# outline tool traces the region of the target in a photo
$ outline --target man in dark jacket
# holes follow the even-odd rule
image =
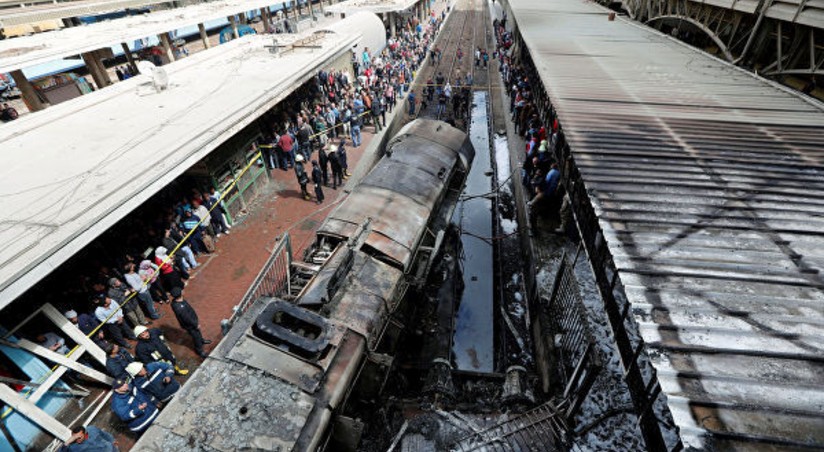
[[[149,329],[144,326],[138,326],[133,330],[138,339],[138,342],[135,349],[135,355],[138,361],[145,363],[160,361],[164,361],[169,363],[179,375],[187,375],[189,371],[178,366],[175,356],[169,348],[161,330],[157,328],[153,328]]]
[[[127,371],[133,379],[133,384],[143,391],[152,396],[164,404],[171,400],[175,393],[180,389],[180,385],[173,377],[175,372],[170,364],[163,362],[152,362],[144,364],[138,361],[127,366]]]
[[[112,408],[114,412],[122,421],[126,422],[130,430],[135,433],[141,433],[149,427],[159,413],[158,405],[159,403],[155,398],[136,387],[132,385],[126,380],[116,379],[113,385],[114,393],[112,397]]]
[[[373,99],[371,107],[371,113],[375,128],[375,133],[381,132],[381,125],[380,120],[381,118],[382,108],[378,99]]]
[[[329,163],[331,168],[332,178],[332,189],[336,190],[338,185],[343,185],[343,170],[341,165],[337,146],[332,145],[329,152],[328,157]]]
[[[112,344],[107,352],[108,354],[106,362],[106,370],[109,375],[116,379],[127,379],[129,376],[125,369],[130,363],[134,362],[133,356],[125,349],[116,344]]]
[[[322,175],[317,161],[312,161],[312,180],[314,184],[314,188],[316,197],[316,203],[320,204],[324,201],[324,196],[322,188]]]
[[[188,302],[183,299],[181,288],[177,287],[172,289],[171,294],[173,298],[172,307],[174,313],[181,327],[192,337],[194,344],[194,348],[197,354],[204,359],[209,355],[203,349],[203,344],[210,344],[212,340],[207,340],[203,339],[199,326],[199,320],[197,314]]]

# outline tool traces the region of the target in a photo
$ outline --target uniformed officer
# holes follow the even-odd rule
[[[133,384],[141,390],[154,397],[162,403],[167,403],[180,388],[180,384],[173,378],[174,374],[174,370],[170,364],[162,361],[143,363],[136,361],[127,366],[126,370],[133,379]]]
[[[126,422],[131,431],[138,434],[146,430],[152,423],[159,413],[158,404],[159,402],[153,397],[135,386],[131,385],[128,380],[116,379],[113,385],[114,393],[112,399],[112,410],[122,421]]]
[[[138,337],[138,342],[135,349],[135,355],[138,361],[145,363],[159,361],[163,361],[167,362],[173,366],[178,375],[187,375],[190,371],[178,365],[176,358],[168,346],[161,330],[157,328],[148,328],[144,326],[138,326],[134,328],[134,334]]]

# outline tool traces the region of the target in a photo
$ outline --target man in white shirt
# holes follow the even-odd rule
[[[118,303],[113,300],[105,294],[98,294],[95,301],[98,305],[95,311],[95,316],[100,322],[104,324],[103,328],[110,338],[112,340],[124,348],[131,349],[131,345],[123,338],[136,339],[131,329],[123,320],[123,313]]]

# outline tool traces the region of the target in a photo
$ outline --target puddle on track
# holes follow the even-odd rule
[[[494,372],[494,290],[493,249],[492,244],[478,237],[487,238],[493,236],[492,201],[485,197],[475,197],[461,202],[453,218],[465,233],[461,237],[464,251],[463,262],[463,276],[465,284],[457,314],[453,339],[453,355],[457,369],[484,372]],[[491,177],[490,141],[488,125],[488,94],[484,92],[474,92],[469,136],[476,152],[475,158],[467,180],[464,197],[489,193],[492,188]]]

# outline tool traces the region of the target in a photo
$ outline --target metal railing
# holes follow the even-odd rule
[[[234,307],[231,317],[222,321],[221,326],[224,336],[231,327],[249,308],[259,297],[274,297],[289,292],[291,282],[292,246],[290,234],[285,233],[278,242],[271,254],[239,303]]]
[[[565,252],[557,271],[548,305],[550,331],[554,338],[560,336],[560,340],[556,345],[556,351],[558,366],[564,386],[568,384],[571,380],[576,368],[584,357],[594,340],[588,322],[574,269],[581,248],[570,265]]]

